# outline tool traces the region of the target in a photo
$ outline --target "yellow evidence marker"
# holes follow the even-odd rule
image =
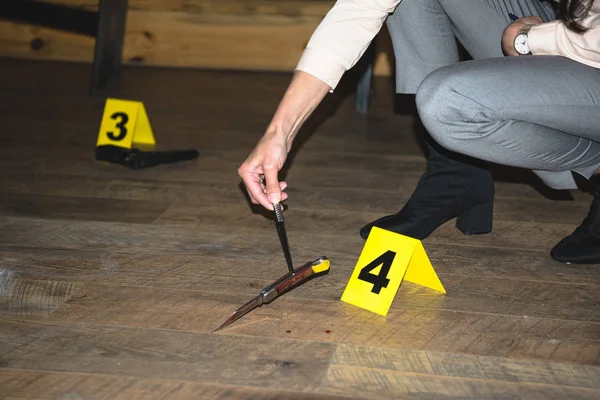
[[[108,98],[106,102],[101,122],[96,146],[111,145],[129,149],[133,147],[146,150],[150,150],[154,148],[156,144],[150,123],[144,106],[142,102],[136,101]]]
[[[381,315],[386,316],[402,281],[404,280],[427,287],[440,292],[446,293],[430,261],[420,240],[412,238],[373,226],[371,231],[343,294],[341,300],[345,302]]]

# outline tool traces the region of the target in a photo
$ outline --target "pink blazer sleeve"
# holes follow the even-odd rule
[[[329,85],[332,91],[335,89],[345,72],[356,64],[383,25],[389,13],[393,12],[401,0],[337,0],[334,5],[321,22],[312,35],[295,69],[309,73]]]
[[[563,56],[596,68],[600,68],[600,1],[596,0],[590,13],[586,18],[581,21],[581,24],[589,28],[586,32],[579,34],[570,30],[560,21],[554,21],[537,25],[531,28],[528,39],[531,52],[535,55],[556,55]]]

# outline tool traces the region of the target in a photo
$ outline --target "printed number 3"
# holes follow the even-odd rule
[[[107,136],[112,140],[117,141],[123,140],[127,134],[127,130],[125,125],[127,124],[129,118],[127,114],[122,112],[114,112],[110,118],[114,120],[121,119],[116,125],[119,131],[118,135],[111,131],[107,132]]]
[[[374,284],[371,293],[379,294],[382,288],[386,288],[390,281],[387,277],[391,266],[395,257],[396,253],[392,251],[387,251],[364,267],[361,270],[358,276],[358,279]],[[378,266],[382,265],[380,272],[377,275],[370,272]]]

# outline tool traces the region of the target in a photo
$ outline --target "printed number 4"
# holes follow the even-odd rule
[[[358,279],[374,284],[371,293],[379,294],[382,288],[386,288],[390,281],[387,277],[391,266],[395,257],[396,253],[392,251],[388,251],[377,258],[361,269]],[[381,264],[381,270],[377,275],[370,272],[377,267]]]
[[[120,119],[116,126],[119,130],[118,135],[111,131],[107,132],[107,136],[112,140],[117,141],[123,140],[127,134],[126,124],[127,124],[129,118],[127,114],[122,112],[114,112],[110,118],[115,120]]]

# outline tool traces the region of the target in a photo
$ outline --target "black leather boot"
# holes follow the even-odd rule
[[[560,241],[551,251],[550,255],[553,259],[562,263],[571,264],[600,264],[600,179],[595,178],[595,187],[594,198],[589,210],[588,214],[580,226],[576,228],[574,232]]]
[[[481,162],[450,152],[429,139],[427,145],[429,150],[427,171],[421,178],[412,196],[406,204],[398,213],[383,217],[366,225],[360,230],[360,234],[363,239],[367,238],[373,226],[378,227],[417,239],[423,239],[430,235],[434,230],[446,221],[457,216],[456,227],[466,235],[482,234],[491,232],[492,228],[494,188],[493,180],[489,172]]]

